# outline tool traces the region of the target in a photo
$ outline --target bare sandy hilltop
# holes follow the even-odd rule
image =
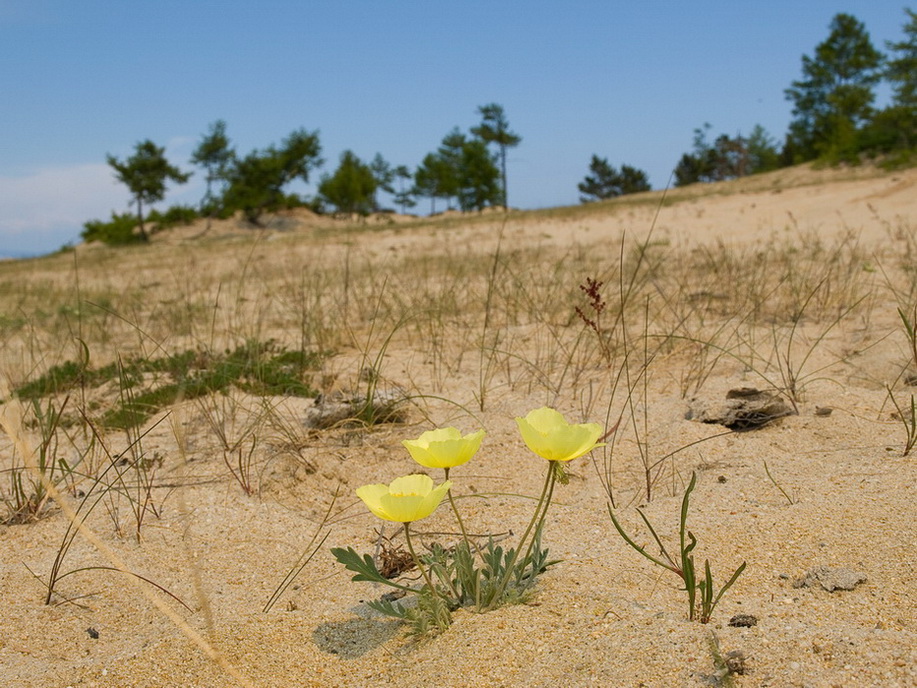
[[[233,219],[159,233],[149,245],[117,248],[86,246],[44,258],[0,263],[0,685],[13,687],[314,686],[637,686],[909,687],[917,683],[917,410],[917,172],[798,167],[732,182],[641,194],[579,207],[420,218],[376,217],[354,222],[294,212],[273,216],[258,230]],[[423,471],[440,484],[444,471],[418,466],[401,443],[436,427],[487,432],[475,457],[450,471],[451,493],[473,547],[516,547],[539,503],[549,464],[523,443],[515,419],[547,405],[571,423],[600,423],[607,444],[566,463],[566,484],[555,483],[541,538],[550,563],[527,592],[483,613],[470,604],[451,608],[451,625],[436,633],[384,615],[367,604],[404,590],[357,580],[330,552],[351,547],[408,589],[423,585],[400,524],[377,519],[355,495],[356,488]],[[709,569],[717,591],[744,562],[746,567],[701,624],[678,575],[644,558],[614,529],[609,507],[634,544],[660,559],[660,543],[678,559],[683,498],[693,476],[696,482],[684,515],[699,578]],[[449,501],[409,527],[421,560],[463,542]]]

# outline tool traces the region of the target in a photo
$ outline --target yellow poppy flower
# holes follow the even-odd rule
[[[478,450],[485,434],[483,430],[463,436],[459,430],[453,427],[449,427],[425,432],[415,440],[402,440],[403,444],[417,463],[425,467],[446,469],[463,464],[470,460]]]
[[[421,474],[413,474],[393,480],[390,485],[376,484],[362,486],[356,490],[356,494],[376,516],[385,520],[406,523],[422,519],[430,515],[436,508],[451,486],[451,481],[447,481],[434,488],[433,481],[429,476]]]
[[[597,442],[603,431],[601,426],[595,423],[571,424],[566,421],[562,414],[551,408],[543,407],[532,411],[524,418],[515,419],[526,445],[536,454],[549,461],[568,461],[579,457],[604,444]]]

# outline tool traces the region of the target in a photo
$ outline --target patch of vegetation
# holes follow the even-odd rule
[[[717,590],[714,585],[709,560],[705,560],[702,575],[699,576],[692,553],[697,544],[697,539],[686,527],[690,496],[696,484],[696,473],[692,473],[691,481],[685,491],[682,502],[679,535],[679,554],[674,556],[670,554],[655,530],[641,509],[637,511],[650,533],[659,551],[659,557],[650,554],[645,547],[638,544],[624,530],[617,518],[612,507],[608,505],[608,513],[616,530],[629,546],[658,566],[672,572],[682,580],[687,597],[689,621],[697,620],[703,624],[709,623],[716,605],[727,590],[731,587],[746,568],[746,561],[742,563],[733,573],[727,582]]]
[[[154,209],[148,213],[147,220],[154,223],[154,231],[156,232],[175,227],[190,224],[200,216],[199,212],[193,207],[180,205],[176,205],[169,207],[164,213]]]
[[[21,329],[27,322],[26,318],[19,316],[15,316],[7,314],[0,314],[0,331],[4,330],[15,331]]]
[[[234,386],[253,395],[269,396],[278,395],[313,397],[318,393],[303,380],[320,362],[321,354],[303,351],[287,351],[272,341],[265,342],[251,341],[220,354],[189,350],[154,359],[138,358],[121,361],[96,369],[90,368],[87,361],[68,361],[52,367],[43,375],[15,389],[14,393],[22,400],[33,400],[83,387],[98,387],[110,381],[118,381],[121,392],[119,404],[102,415],[102,425],[114,428],[130,428],[139,426],[158,410],[183,399],[191,399]],[[157,383],[143,389],[146,375],[156,375]]]
[[[96,220],[89,220],[84,223],[84,229],[81,234],[83,240],[87,242],[98,241],[111,245],[122,245],[143,242],[142,236],[136,232],[138,224],[137,217],[130,213],[119,214],[112,212],[112,217],[110,221]]]

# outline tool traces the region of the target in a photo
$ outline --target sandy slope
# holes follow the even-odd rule
[[[448,633],[424,643],[411,643],[393,621],[374,615],[361,601],[382,592],[365,583],[353,583],[326,551],[335,544],[372,552],[378,523],[356,502],[351,490],[366,482],[388,481],[414,467],[399,442],[432,426],[418,414],[411,425],[383,426],[369,433],[317,432],[296,460],[281,454],[263,465],[261,496],[247,497],[226,475],[214,441],[194,404],[183,404],[147,437],[144,447],[165,457],[160,479],[173,486],[158,493],[163,513],[144,527],[142,544],[114,535],[113,519],[100,507],[88,524],[126,563],[189,603],[193,613],[166,601],[233,669],[209,660],[145,595],[152,588],[104,570],[79,573],[62,580],[59,590],[79,603],[42,606],[43,587],[28,571],[46,577],[67,522],[62,513],[32,524],[0,528],[0,589],[4,609],[0,626],[0,686],[695,686],[716,685],[710,640],[715,632],[723,652],[740,649],[747,657],[748,674],[734,678],[739,686],[917,686],[917,491],[914,457],[901,457],[903,430],[890,417],[881,383],[903,362],[900,332],[811,383],[798,413],[757,431],[716,438],[676,456],[645,511],[664,533],[673,533],[684,480],[695,469],[699,474],[689,522],[719,581],[745,560],[749,568],[723,600],[709,625],[688,622],[676,582],[631,551],[613,531],[605,510],[606,498],[592,461],[576,460],[569,485],[560,487],[544,538],[553,555],[564,560],[544,575],[532,602],[482,615],[459,611]],[[685,250],[718,242],[741,246],[854,233],[878,254],[896,230],[917,227],[917,169],[900,173],[811,184],[786,177],[758,180],[743,192],[681,199],[659,210],[653,236]],[[544,463],[526,452],[511,419],[545,403],[544,393],[503,385],[494,390],[477,420],[444,403],[430,402],[429,418],[470,431],[483,424],[489,434],[478,458],[453,473],[457,494],[538,493]],[[601,253],[625,231],[638,235],[652,227],[657,203],[619,203],[602,213],[521,214],[506,225],[503,247],[542,245],[561,252],[580,245]],[[413,231],[409,222],[361,235],[359,249],[385,265],[386,256],[448,251],[490,253],[496,244],[498,220],[484,219]],[[686,402],[678,392],[678,361],[661,362],[650,383],[649,413],[654,420],[654,447],[675,448],[717,432],[685,418]],[[471,530],[523,530],[532,504],[511,496],[461,500]],[[264,604],[309,542],[337,484],[344,488],[337,520],[323,549],[271,611],[263,614]],[[635,531],[641,488],[634,443],[622,439],[615,462],[622,519]],[[826,346],[832,351],[897,330],[894,307],[882,301],[870,321],[837,329]],[[866,581],[848,592],[793,587],[793,579],[816,565],[851,568],[866,575]],[[433,388],[440,383],[412,352],[395,349],[386,368],[386,384]],[[469,359],[444,381],[440,396],[468,404],[479,373]],[[723,365],[702,390],[708,398],[753,381],[739,366]],[[67,569],[107,563],[94,546],[80,536],[67,557]],[[453,528],[443,508],[422,526],[429,533]],[[747,629],[726,625],[733,614],[754,614],[759,623]],[[296,238],[285,234],[267,252],[298,252]],[[764,461],[795,501],[790,503],[765,476]],[[582,414],[582,407],[566,396],[557,405],[573,418]],[[305,401],[287,400],[292,418],[304,413]],[[232,262],[210,268],[202,256],[198,268],[233,272]],[[345,247],[329,237],[322,257]],[[603,420],[604,407],[597,404],[590,420]],[[816,405],[834,408],[829,416],[815,415]],[[195,243],[182,243],[179,250],[193,254]],[[243,242],[228,253],[251,251]]]

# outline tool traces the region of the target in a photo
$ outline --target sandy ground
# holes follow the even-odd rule
[[[544,394],[506,385],[493,391],[484,412],[472,417],[445,403],[429,406],[429,420],[415,414],[408,425],[381,426],[369,433],[317,432],[294,458],[280,457],[259,467],[261,494],[247,497],[228,477],[194,404],[181,405],[146,437],[145,448],[165,457],[156,494],[162,515],[148,518],[141,543],[115,534],[110,513],[100,506],[88,523],[98,538],[130,567],[187,602],[190,612],[145,583],[102,569],[75,573],[59,582],[59,592],[75,602],[42,605],[45,580],[68,523],[61,511],[35,523],[0,527],[0,686],[23,686],[700,686],[718,685],[711,642],[745,655],[747,672],[732,679],[738,686],[917,686],[917,472],[913,456],[902,457],[902,424],[891,420],[882,380],[903,362],[901,341],[874,349],[808,386],[799,413],[752,432],[727,434],[676,455],[648,504],[642,497],[634,443],[622,440],[614,458],[621,519],[638,534],[637,505],[666,535],[674,533],[683,485],[693,469],[699,475],[688,522],[719,582],[744,560],[749,567],[722,600],[710,625],[689,622],[678,582],[629,549],[610,525],[601,481],[602,453],[572,462],[570,484],[559,488],[545,532],[545,543],[561,562],[544,574],[530,603],[480,614],[459,610],[448,632],[423,642],[411,640],[396,622],[373,613],[363,602],[384,592],[367,583],[353,582],[327,551],[333,545],[373,552],[379,524],[353,497],[353,488],[410,472],[414,465],[399,443],[437,424],[456,424],[466,433],[483,426],[489,433],[477,458],[452,473],[455,487],[459,499],[470,529],[483,532],[524,529],[532,504],[511,494],[538,495],[544,462],[526,451],[511,419],[545,403]],[[917,170],[810,184],[787,178],[757,181],[742,192],[682,199],[658,209],[655,203],[608,205],[608,213],[521,214],[506,225],[503,247],[541,245],[563,251],[576,244],[601,252],[624,231],[652,235],[685,249],[722,242],[736,247],[855,231],[862,245],[880,248],[896,230],[917,224]],[[439,250],[492,252],[500,222],[484,219],[414,232],[407,221],[364,235],[362,249],[379,257]],[[649,385],[656,451],[676,448],[723,430],[686,419],[687,403],[677,391],[677,372],[661,363]],[[312,538],[337,486],[343,487],[326,544],[269,613],[261,610]],[[866,578],[850,591],[794,586],[794,580],[816,566],[852,569]],[[386,369],[387,383],[422,387],[429,370],[396,347]],[[89,538],[78,535],[65,562],[65,569],[111,564]],[[723,366],[702,390],[708,398],[753,381],[737,366]],[[471,362],[447,380],[441,396],[467,402],[479,372]],[[894,308],[883,304],[864,328],[891,332],[896,326]],[[424,533],[454,529],[447,509],[416,525]],[[852,326],[831,334],[834,349],[863,334]],[[155,593],[187,628],[183,630],[149,599]],[[559,409],[577,420],[584,409],[565,397]],[[752,628],[728,625],[737,613],[757,617]],[[295,418],[311,401],[280,400]],[[221,657],[216,662],[188,638],[190,632]],[[292,250],[296,237],[279,233],[278,250]],[[786,498],[766,476],[764,461],[791,499]],[[604,420],[601,404],[585,420]]]

